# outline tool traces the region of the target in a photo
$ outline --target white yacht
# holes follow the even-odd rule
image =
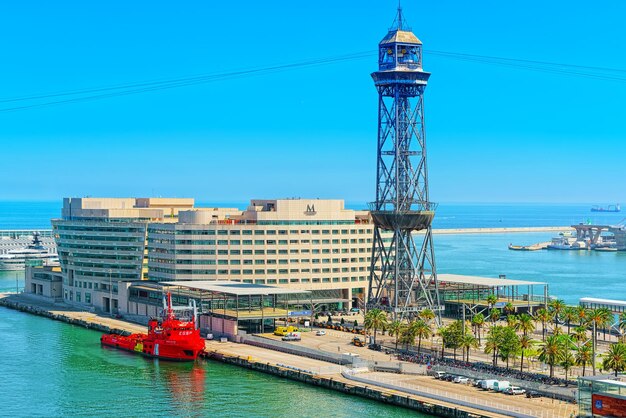
[[[46,265],[51,263],[58,262],[58,258],[57,254],[51,253],[47,248],[42,245],[38,234],[33,234],[33,241],[26,247],[18,249],[10,250],[5,254],[0,254],[0,271],[14,270],[24,270],[26,265]]]

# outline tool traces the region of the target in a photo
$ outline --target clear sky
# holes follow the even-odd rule
[[[374,194],[377,100],[370,73],[376,70],[375,57],[179,88],[0,114],[0,199],[58,199],[64,196],[190,196],[202,201],[239,202],[253,198],[296,197],[343,198],[351,202],[371,201]],[[0,18],[2,98],[8,98],[273,65],[375,50],[394,18],[396,1],[184,1],[62,1],[58,2],[23,0],[0,3]],[[431,199],[441,202],[560,202],[625,203],[626,153],[626,83],[451,59],[426,54],[423,68],[433,73],[425,94]],[[405,16],[426,49],[626,69],[624,20],[626,4],[623,0],[589,1],[403,1]],[[4,101],[0,109],[17,104]]]

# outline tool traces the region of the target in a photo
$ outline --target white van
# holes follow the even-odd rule
[[[493,379],[485,379],[487,380],[482,380],[481,383],[480,387],[484,390],[493,390],[494,388],[494,384],[499,381]]]
[[[499,392],[503,392],[511,386],[509,381],[496,381],[493,386],[493,390]]]

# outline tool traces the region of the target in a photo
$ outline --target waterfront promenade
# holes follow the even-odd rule
[[[355,371],[361,373],[345,373],[348,369],[331,362],[319,360],[245,344],[228,342],[206,341],[206,351],[210,357],[228,363],[352,394],[408,407],[434,405],[443,408],[450,408],[485,417],[500,417],[507,416],[530,417],[550,416],[567,418],[576,411],[575,405],[543,398],[530,400],[480,391],[473,388],[448,382],[441,382],[420,374],[401,375],[394,373],[371,372],[363,369]],[[90,312],[81,311],[36,300],[21,294],[0,294],[0,305],[22,310],[105,332],[109,330],[120,332],[146,332],[146,327]],[[329,335],[328,350],[334,344],[332,338],[346,340],[345,336]],[[388,360],[387,355],[366,350],[381,361]],[[417,365],[407,363],[415,374]],[[305,338],[310,339],[316,338],[309,333]],[[349,348],[339,346],[339,351]]]

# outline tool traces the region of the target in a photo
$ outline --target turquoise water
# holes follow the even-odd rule
[[[554,251],[542,250],[529,252],[508,250],[508,243],[525,244],[549,241],[555,233],[515,233],[513,234],[479,234],[435,235],[434,242],[438,272],[494,277],[504,273],[508,278],[548,283],[550,295],[563,299],[570,304],[577,304],[580,297],[593,297],[626,300],[626,252],[564,251]],[[535,293],[542,292],[542,288],[535,286]],[[525,292],[525,287],[519,290]]]
[[[2,374],[0,381],[1,406],[0,416],[34,416],[49,417],[72,416],[152,416],[289,417],[345,417],[360,416],[399,417],[408,415],[408,410],[338,393],[211,361],[199,361],[195,364],[164,362],[101,347],[98,339],[101,333],[0,307],[0,370]]]

